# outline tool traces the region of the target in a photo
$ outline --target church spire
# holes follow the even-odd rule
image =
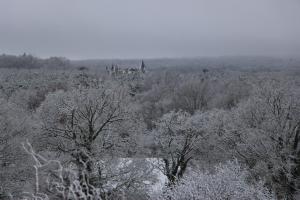
[[[146,67],[143,60],[142,61],[140,69],[142,73],[145,73],[145,69]]]

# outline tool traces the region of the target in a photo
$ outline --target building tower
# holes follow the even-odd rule
[[[143,73],[145,73],[145,69],[146,67],[143,60],[142,61],[140,68],[140,71]]]

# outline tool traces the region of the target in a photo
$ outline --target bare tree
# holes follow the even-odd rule
[[[76,90],[68,92],[59,92],[49,95],[41,107],[39,112],[44,124],[44,129],[47,135],[47,143],[51,145],[57,151],[72,156],[74,162],[80,171],[88,171],[80,178],[88,182],[92,180],[92,174],[94,170],[95,157],[96,155],[104,157],[107,151],[115,147],[119,142],[119,134],[125,134],[115,131],[123,122],[129,120],[129,112],[127,109],[127,94],[124,88],[110,88],[105,88]],[[101,170],[97,173],[101,175]]]

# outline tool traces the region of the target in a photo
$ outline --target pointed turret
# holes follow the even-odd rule
[[[142,61],[140,68],[141,72],[144,73],[145,73],[145,69],[146,67],[143,60]]]

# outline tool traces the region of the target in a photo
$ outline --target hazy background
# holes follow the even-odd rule
[[[164,57],[182,57],[236,55],[300,56],[300,0],[294,0],[164,0],[34,0],[0,0],[0,53],[15,54],[21,54],[25,52],[44,57],[53,56],[65,56],[72,59],[107,58],[141,58]]]

